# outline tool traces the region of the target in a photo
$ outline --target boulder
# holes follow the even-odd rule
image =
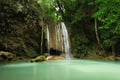
[[[45,59],[48,60],[63,60],[64,58],[65,57],[57,56],[49,56]]]
[[[46,61],[46,60],[45,56],[41,55],[42,56],[37,56],[37,57],[30,60],[30,62],[39,62]]]
[[[8,52],[0,51],[0,56],[1,60],[0,58],[1,61],[6,61],[7,60],[8,61],[13,59],[17,56],[15,54]]]

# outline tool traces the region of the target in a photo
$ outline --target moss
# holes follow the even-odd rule
[[[30,60],[30,62],[39,62],[46,61],[46,57],[44,55],[40,55],[42,56],[39,56],[35,58]]]

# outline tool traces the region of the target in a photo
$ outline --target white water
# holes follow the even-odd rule
[[[70,55],[71,57],[70,52],[69,39],[68,40],[69,36],[68,38],[68,33],[64,22],[60,22],[56,27],[49,27],[47,24],[46,28],[47,32],[47,36],[48,50],[48,54],[50,54],[50,49],[53,48],[57,50],[62,52],[62,56],[66,58],[66,59],[70,59],[71,58]],[[53,47],[54,43],[56,45],[57,46]],[[54,29],[52,30],[56,32],[55,33],[50,30]],[[52,39],[52,38],[56,38],[57,39]],[[55,40],[55,42],[53,41],[51,40]],[[53,33],[55,34],[50,34]]]
[[[63,33],[63,34],[64,43],[63,41],[64,45],[63,43],[65,50],[67,60],[68,59],[70,59],[70,48],[69,44],[68,33],[65,25],[62,21],[61,25]]]
[[[57,31],[56,34],[56,47],[57,49],[62,51],[65,55],[66,60],[67,59],[70,59],[71,58],[70,55],[71,57],[70,52],[69,39],[67,30],[64,22],[62,22],[58,24],[56,31]]]
[[[47,28],[47,42],[48,48],[47,46],[48,50],[48,54],[50,54],[50,41],[49,32],[48,25],[46,26]]]

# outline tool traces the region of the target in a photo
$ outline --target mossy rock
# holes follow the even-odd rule
[[[40,56],[39,56],[35,58],[30,60],[30,62],[39,62],[46,61],[46,57],[42,55]]]

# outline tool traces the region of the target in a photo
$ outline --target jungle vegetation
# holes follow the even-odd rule
[[[36,24],[39,20],[44,22],[49,22],[50,20],[53,20],[53,22],[57,23],[59,21],[64,21],[66,23],[71,44],[71,52],[73,54],[73,56],[78,58],[83,58],[87,56],[93,56],[92,54],[100,56],[113,56],[116,57],[116,56],[119,57],[120,56],[120,0],[19,0],[18,2],[22,3],[22,5],[21,4],[13,5],[14,6],[13,9],[15,6],[18,6],[18,9],[17,9],[20,15],[22,13],[23,16],[28,14],[27,13],[25,13],[31,11],[29,17],[28,16],[25,16],[29,18],[30,16],[34,15],[35,16]],[[12,3],[18,0],[2,0],[0,1],[0,4],[6,3],[5,4]],[[23,44],[25,44],[30,47],[30,49],[33,49],[34,52],[34,48],[32,47],[30,45],[34,46],[34,47],[38,47],[37,43],[34,43],[34,42],[32,44],[29,43],[26,43],[23,41],[24,43]],[[44,38],[44,33],[39,33],[39,35],[43,35],[43,37],[40,38],[41,41]],[[36,53],[41,51],[37,48],[36,51],[38,51]],[[25,9],[30,9],[27,11]],[[25,48],[24,51],[27,52]],[[45,49],[42,51],[45,52]],[[26,6],[24,6],[24,7],[22,5],[26,5]],[[38,41],[37,39],[34,40]],[[22,7],[23,7],[23,10],[22,10]],[[27,8],[24,8],[24,7],[27,7]],[[36,26],[39,26],[39,25],[36,25]],[[35,36],[38,37],[38,35]],[[43,41],[43,44],[44,44],[44,41]],[[39,41],[38,44],[40,44]],[[10,50],[7,50],[7,51],[10,51]],[[32,25],[34,25],[33,23]],[[30,38],[29,36],[28,38]],[[20,40],[22,42],[22,40]],[[1,28],[2,31],[2,28]],[[41,28],[40,28],[41,31]],[[23,47],[26,48],[26,47]],[[29,49],[28,50],[29,51]]]

